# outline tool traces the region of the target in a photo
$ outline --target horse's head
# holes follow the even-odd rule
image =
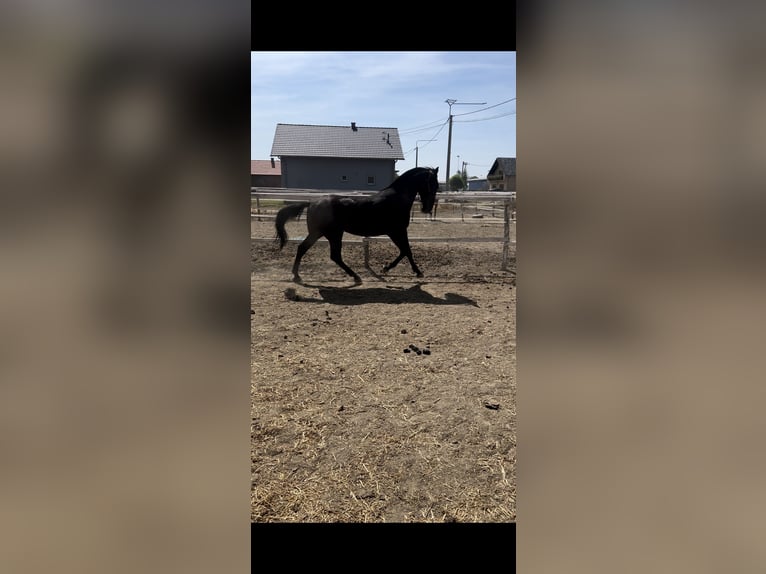
[[[434,169],[430,168],[425,168],[423,175],[425,183],[419,187],[419,194],[422,206],[422,212],[430,214],[435,203],[437,193],[439,188],[438,179],[438,167]]]
[[[409,170],[397,177],[389,187],[393,189],[398,193],[404,194],[408,197],[410,202],[414,201],[416,194],[420,196],[423,213],[431,213],[436,199],[436,194],[439,188],[438,179],[438,168],[417,167]]]

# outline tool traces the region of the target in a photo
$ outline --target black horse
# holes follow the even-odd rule
[[[307,219],[308,235],[298,247],[292,271],[295,283],[302,283],[298,272],[301,259],[312,245],[321,237],[326,237],[330,244],[331,259],[359,284],[363,281],[355,272],[344,263],[341,256],[343,232],[365,237],[387,235],[401,251],[398,257],[383,269],[388,272],[406,256],[418,278],[424,276],[413,260],[407,232],[410,211],[416,195],[420,196],[423,213],[431,213],[438,189],[437,168],[416,167],[402,174],[387,187],[371,196],[351,197],[329,195],[315,201],[294,203],[279,209],[275,221],[276,233],[282,249],[287,241],[285,225],[288,220],[296,218],[307,208]]]

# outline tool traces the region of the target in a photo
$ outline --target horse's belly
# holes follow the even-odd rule
[[[350,224],[345,227],[345,231],[351,234],[359,236],[375,236],[386,235],[387,231],[384,227],[380,226],[359,226]]]

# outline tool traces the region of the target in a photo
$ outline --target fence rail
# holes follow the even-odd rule
[[[510,241],[510,227],[512,220],[512,206],[515,202],[516,192],[439,192],[438,198],[440,203],[462,203],[482,201],[501,201],[503,205],[503,212],[504,232],[502,237],[458,237],[454,238],[436,237],[409,237],[410,242],[448,243],[453,242],[503,242],[503,251],[501,269],[508,270],[511,245],[515,245],[515,241]],[[329,190],[258,187],[251,187],[251,198],[256,200],[256,214],[251,214],[251,218],[274,217],[260,213],[260,199],[291,201],[309,201],[330,194],[353,197],[374,195],[378,190]],[[346,241],[350,243],[363,243],[365,262],[369,261],[369,243],[379,241],[388,241],[388,238],[376,237],[364,237],[363,239]],[[251,238],[252,241],[273,243],[273,239]],[[302,241],[303,237],[289,239],[289,241],[296,242]]]
[[[292,200],[304,201],[330,194],[345,196],[364,196],[373,195],[379,191],[375,190],[340,190],[328,189],[324,190],[297,188],[251,187],[251,197],[256,198]],[[516,192],[496,191],[466,191],[464,192],[438,192],[439,202],[503,201],[513,201],[516,196]]]

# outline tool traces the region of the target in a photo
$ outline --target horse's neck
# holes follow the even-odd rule
[[[401,190],[394,187],[391,187],[381,191],[381,193],[388,191],[392,197],[400,197],[406,199],[406,201],[410,203],[414,203],[415,198],[417,194],[417,190],[408,189],[404,190]]]
[[[406,198],[408,202],[413,203],[417,195],[418,191],[416,186],[408,186],[403,190],[396,190],[399,195]]]

